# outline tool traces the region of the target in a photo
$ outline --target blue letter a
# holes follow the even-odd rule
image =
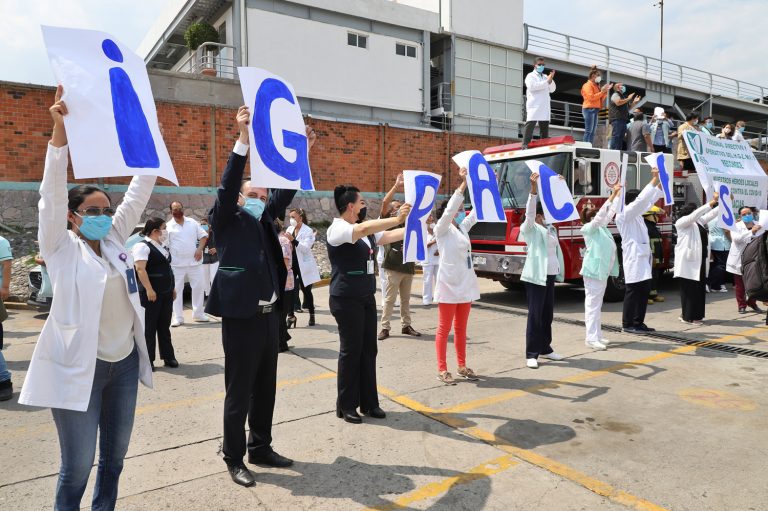
[[[434,204],[434,200],[420,208],[428,188],[432,188],[435,194],[439,185],[439,180],[432,176],[422,174],[415,177],[414,181],[416,190],[416,196],[413,207],[408,217],[405,228],[405,237],[404,254],[407,254],[408,250],[412,243],[411,238],[412,232],[417,236],[416,243],[417,248],[416,257],[418,261],[422,261],[426,260],[426,244],[423,234],[422,219],[427,216],[432,209]]]
[[[492,196],[495,208],[496,218],[503,220],[505,217],[497,184],[493,170],[488,164],[484,157],[480,153],[476,153],[470,158],[468,172],[468,176],[472,183],[472,201],[474,206],[477,210],[477,218],[481,221],[485,219],[485,214],[483,206],[483,191],[488,190]],[[489,179],[482,179],[479,175],[479,167],[485,168]]]
[[[292,162],[287,161],[276,148],[272,135],[272,129],[270,112],[273,102],[278,99],[286,99],[290,104],[295,104],[292,94],[285,83],[273,78],[269,78],[263,81],[256,95],[252,129],[256,148],[262,161],[271,171],[289,181],[299,181],[301,190],[312,190],[313,186],[309,168],[308,153],[308,145],[306,135],[283,130],[283,146],[296,151],[296,160]]]

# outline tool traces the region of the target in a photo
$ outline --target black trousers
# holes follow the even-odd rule
[[[536,358],[540,355],[545,355],[554,352],[551,347],[552,337],[552,328],[554,301],[554,291],[555,275],[548,275],[546,285],[542,286],[526,282],[525,285],[528,309],[528,313],[526,333],[526,358]]]
[[[247,419],[250,432],[247,445],[248,453],[257,457],[263,457],[271,451],[271,430],[275,400],[278,345],[278,323],[280,315],[277,309],[270,313],[258,314],[246,319],[222,318],[222,340],[225,357],[225,386],[223,451],[225,463],[229,464],[241,462],[246,452],[246,444],[244,434],[244,426]]]
[[[337,406],[346,411],[351,411],[359,408],[369,410],[379,406],[376,381],[377,333],[377,312],[375,295],[351,298],[341,297],[331,295],[329,299],[330,310],[337,323],[340,337],[340,347],[338,365],[338,391]]]
[[[653,146],[654,152],[671,153],[671,149],[669,148],[665,145],[658,145],[654,144]]]
[[[311,313],[315,312],[314,300],[312,292],[312,285],[305,286],[299,274],[294,274],[299,276],[296,278],[292,303],[294,304],[294,311],[303,308],[307,309]],[[303,306],[299,294],[299,288],[303,294]]]
[[[726,268],[726,264],[729,251],[712,250],[713,261],[710,265],[708,281],[710,288],[714,291],[722,289],[726,282],[727,275]]]
[[[682,318],[687,321],[702,320],[705,316],[705,265],[703,261],[700,270],[700,277],[698,281],[684,278],[680,278],[680,291],[682,310]]]
[[[292,337],[289,332],[287,325],[287,320],[288,316],[292,315],[294,311],[294,295],[297,290],[294,289],[290,290],[284,290],[282,294],[281,301],[279,328],[279,344],[280,348],[287,348],[287,343]]]
[[[663,270],[659,268],[652,268],[652,275],[650,287],[650,292],[649,296],[653,296],[655,297],[658,293],[658,286]]]
[[[527,146],[532,139],[535,126],[538,122],[540,133],[540,138],[548,138],[549,126],[549,121],[527,121],[524,126],[523,148]]]
[[[171,337],[170,326],[172,315],[173,305],[172,292],[166,293],[158,293],[157,298],[154,302],[146,301],[144,306],[145,310],[145,338],[150,360],[155,361],[156,344],[159,344],[159,352],[161,360],[168,360],[175,359],[175,355]]]
[[[651,287],[652,278],[644,281],[628,284],[626,284],[626,291],[624,296],[622,325],[624,328],[637,327],[645,324],[644,323]]]

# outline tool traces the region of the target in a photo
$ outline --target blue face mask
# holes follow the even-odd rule
[[[706,125],[707,129],[713,129],[714,125],[713,122],[707,122]]]
[[[251,198],[246,198],[243,208],[246,211],[259,221],[261,217],[265,208],[265,203],[261,199]]]
[[[741,217],[743,222],[746,224],[747,223],[752,223],[754,219],[752,214],[746,214],[748,215],[744,215]]]
[[[544,70],[545,70],[545,66],[543,65],[538,65],[536,66],[536,70],[539,74],[543,74]]]
[[[621,93],[624,94],[625,94],[627,89],[626,88],[623,84],[620,89]]]
[[[209,226],[207,225],[201,225],[201,228],[206,232],[210,231],[209,230]]]
[[[745,127],[739,127],[738,130],[741,134],[742,133],[745,131]]]
[[[100,215],[95,217],[81,217],[83,221],[81,225],[78,228],[81,234],[87,239],[93,241],[100,240],[107,236],[112,227],[112,217],[105,215]]]
[[[455,222],[460,225],[462,223],[466,216],[466,214],[464,211],[460,211],[455,218]]]

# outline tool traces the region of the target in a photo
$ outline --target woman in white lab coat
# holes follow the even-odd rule
[[[709,264],[709,245],[707,224],[717,216],[718,195],[716,191],[710,202],[698,208],[693,204],[688,204],[682,208],[680,218],[676,221],[677,241],[675,247],[674,278],[680,278],[680,294],[682,309],[682,315],[678,318],[682,323],[700,325],[705,316],[706,277]]]
[[[54,104],[50,109],[54,122],[52,137],[48,145],[39,206],[39,244],[55,289],[55,299],[34,351],[19,400],[22,404],[51,408],[61,448],[61,465],[55,500],[55,509],[78,509],[93,463],[98,435],[100,444],[98,466],[92,504],[93,509],[114,509],[118,491],[118,482],[133,426],[138,380],[152,387],[152,372],[144,337],[144,311],[141,307],[131,254],[124,245],[145,208],[155,183],[154,176],[134,177],[120,206],[115,210],[106,194],[96,186],[84,185],[67,191],[67,138],[63,121],[68,109],[60,99],[63,91],[59,86]]]
[[[319,270],[312,250],[315,240],[315,231],[307,225],[306,213],[301,209],[294,209],[289,210],[290,224],[286,231],[294,247],[293,269],[295,280],[299,285],[294,288],[294,301],[299,302],[299,286],[304,296],[303,305],[309,312],[310,316],[308,326],[315,326],[315,309],[312,291],[312,285],[320,280]]]
[[[734,285],[734,289],[738,307],[738,311],[741,315],[746,313],[746,308],[749,307],[755,312],[764,312],[759,307],[754,298],[747,300],[742,274],[741,256],[747,244],[766,227],[756,222],[755,215],[756,212],[750,207],[742,207],[739,211],[740,218],[731,234],[732,243],[729,252],[726,265],[726,270],[733,275]],[[768,219],[761,219],[763,224],[768,224]]]
[[[455,384],[455,380],[447,370],[446,354],[447,350],[447,339],[453,323],[455,345],[457,360],[457,375],[470,380],[477,380],[474,371],[466,366],[466,329],[472,302],[480,298],[479,288],[471,257],[471,245],[468,233],[477,221],[475,210],[465,216],[464,211],[459,208],[463,207],[467,170],[463,168],[459,170],[463,181],[448,201],[442,205],[438,213],[438,220],[434,229],[439,255],[439,266],[434,299],[438,302],[438,325],[435,338],[436,351],[438,363],[438,380],[449,385]]]

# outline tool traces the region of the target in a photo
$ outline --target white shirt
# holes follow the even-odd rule
[[[172,218],[167,221],[168,244],[172,257],[171,266],[192,266],[201,264],[201,261],[196,261],[194,255],[197,249],[199,240],[208,236],[207,232],[203,230],[197,221],[185,215],[183,224],[179,224],[176,220]]]
[[[548,228],[547,243],[548,262],[547,265],[547,275],[559,275],[560,271],[557,253],[558,239],[554,234],[551,227]]]
[[[332,246],[339,246],[345,243],[353,243],[353,239],[354,225],[341,218],[334,218],[333,222],[328,228],[326,234],[327,242]],[[383,235],[383,232],[374,233],[375,242],[378,242]],[[361,239],[371,248],[369,240],[367,236],[366,236]]]
[[[471,243],[468,233],[477,221],[476,208],[466,216],[458,227],[452,222],[457,211],[463,207],[464,199],[463,193],[456,191],[451,197],[441,217],[434,228],[434,235],[437,240],[439,255],[439,262],[434,296],[436,301],[440,303],[466,303],[480,299],[480,294],[477,279],[471,259]]]
[[[527,75],[525,79],[526,93],[526,121],[550,121],[551,116],[550,99],[550,94],[556,90],[554,79],[550,84],[547,75],[540,74],[534,70]]]
[[[150,247],[143,242],[138,242],[132,249],[132,253],[134,261],[147,261],[150,253]],[[152,243],[167,259],[169,253],[168,249],[164,247],[154,240],[148,238],[144,238]]]
[[[97,358],[109,362],[118,362],[131,354],[134,344],[134,315],[131,303],[129,299],[125,281],[121,273],[125,271],[116,268],[106,261],[102,260],[108,271],[106,284],[102,301],[101,316],[99,322],[99,330],[97,350]]]

